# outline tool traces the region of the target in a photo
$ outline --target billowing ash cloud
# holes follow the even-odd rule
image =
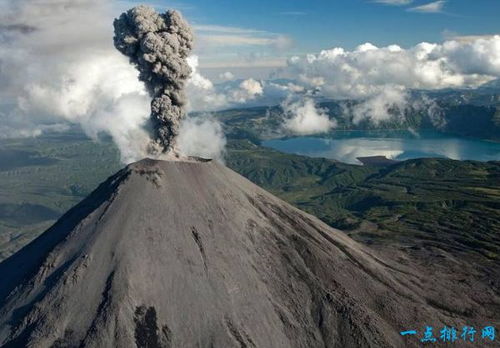
[[[175,142],[178,135],[181,122],[186,113],[185,107],[186,101],[184,93],[184,86],[191,73],[187,58],[192,49],[193,35],[190,27],[177,11],[171,10],[163,14],[158,14],[153,8],[141,5],[134,8],[121,15],[114,23],[115,33],[114,42],[116,47],[120,52],[129,57],[131,62],[136,66],[140,73],[139,78],[144,82],[149,93],[153,99],[151,105],[151,118],[154,134],[154,141],[150,150],[153,154],[162,153],[176,152],[176,146]]]
[[[64,131],[70,123],[80,125],[87,135],[98,141],[103,133],[110,135],[120,151],[121,159],[126,164],[151,155],[151,98],[145,84],[138,79],[139,71],[113,46],[113,19],[124,10],[123,3],[105,0],[20,0],[9,2],[0,0],[0,138],[25,137],[37,136],[49,131]],[[199,127],[192,132],[190,127],[197,127],[201,122],[187,122],[182,131],[192,133],[199,131]],[[215,134],[219,138],[206,140],[211,143],[223,144],[219,132],[209,130],[209,134]],[[199,140],[196,146],[186,146],[185,149],[195,151],[186,155],[196,154],[201,146]]]

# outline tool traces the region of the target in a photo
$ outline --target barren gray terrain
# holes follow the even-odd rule
[[[51,228],[31,243],[0,264],[0,346],[5,347],[348,347],[417,347],[420,340],[402,337],[398,332],[407,329],[421,329],[422,325],[462,327],[467,321],[459,311],[437,305],[439,299],[455,295],[452,287],[427,280],[409,265],[384,258],[315,218],[280,200],[217,162],[197,161],[174,162],[144,160],[129,166],[107,180],[87,198],[67,213]],[[495,307],[481,306],[466,318],[481,318],[491,324],[498,316]],[[498,302],[498,297],[479,291],[460,295],[474,301]],[[429,288],[434,288],[434,298],[429,297]]]

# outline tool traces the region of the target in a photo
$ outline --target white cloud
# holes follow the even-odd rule
[[[407,104],[407,95],[404,89],[392,87],[386,87],[377,94],[352,107],[351,111],[353,118],[352,120],[354,124],[358,124],[365,119],[370,121],[375,124],[385,121],[390,120],[394,115],[398,116],[402,116]],[[392,114],[388,111],[392,109]]]
[[[353,124],[357,125],[366,120],[375,125],[379,125],[382,122],[387,121],[404,123],[406,115],[410,114],[415,111],[424,111],[433,125],[438,128],[442,128],[446,124],[440,108],[435,101],[425,96],[411,97],[408,91],[404,87],[387,86],[374,95],[356,102],[343,104],[343,112],[342,116],[350,119]]]
[[[289,47],[292,45],[292,41],[288,36],[261,30],[226,26],[214,25],[195,25],[194,27],[197,33],[197,38],[198,44],[202,50],[211,49],[215,49],[223,47],[254,46],[266,46],[281,50]]]
[[[197,38],[201,41],[212,46],[224,47],[231,46],[270,46],[278,43],[277,38],[259,37],[252,36],[230,35],[201,35]]]
[[[261,82],[251,78],[241,81],[231,80],[226,86],[216,86],[208,79],[200,74],[198,67],[199,64],[197,56],[192,56],[188,58],[188,62],[192,70],[192,74],[186,86],[188,101],[188,109],[191,111],[212,111],[221,109],[240,104],[244,104],[255,99],[264,94],[263,86]]]
[[[395,45],[380,48],[368,43],[358,46],[354,51],[348,51],[342,48],[335,48],[304,56],[296,56],[288,59],[288,66],[281,74],[287,77],[295,78],[305,86],[320,89],[324,96],[338,99],[347,98],[364,98],[373,96],[383,91],[389,86],[396,88],[429,89],[476,87],[495,78],[500,76],[500,35],[469,41],[446,41],[441,44],[421,43],[407,50]]]
[[[295,100],[290,97],[281,104],[285,118],[284,127],[289,133],[300,135],[307,135],[327,132],[336,126],[335,120],[330,120],[326,110],[324,109],[318,108],[313,99],[306,97]]]
[[[500,77],[500,35],[486,37],[481,37],[474,40],[453,40],[447,41],[442,45],[437,47],[434,54],[440,55],[446,57],[452,69],[459,72],[464,75],[473,76]]]
[[[221,69],[235,69],[236,72],[240,68],[265,68],[269,69],[284,66],[287,59],[283,57],[285,52],[293,45],[293,41],[289,36],[278,33],[255,29],[215,25],[196,25],[195,46],[195,50],[193,53],[200,57],[201,65],[204,68]]]
[[[112,21],[117,10],[111,7],[109,2],[89,0],[75,0],[45,1],[27,0],[2,5],[0,20],[3,24],[0,34],[0,63],[2,67],[0,71],[0,96],[4,105],[2,115],[2,131],[4,136],[21,135],[39,135],[42,131],[58,129],[61,123],[70,122],[80,124],[89,136],[96,137],[101,131],[110,134],[119,147],[124,163],[142,158],[148,135],[144,129],[149,115],[149,99],[134,67],[130,65],[126,58],[115,50],[112,43]]]
[[[226,72],[219,74],[219,79],[225,81],[230,81],[235,79],[235,78],[234,74],[229,71],[226,71]]]
[[[189,117],[184,120],[181,126],[178,142],[180,151],[186,155],[192,156],[196,156],[209,159],[223,160],[224,152],[226,144],[226,139],[221,124],[210,115],[203,115],[196,117]]]
[[[283,70],[282,76],[297,80],[299,84],[308,89],[313,89],[320,95],[338,100],[345,99],[353,99],[362,100],[345,111],[352,117],[353,122],[358,123],[366,119],[376,123],[395,117],[402,117],[409,108],[426,110],[432,122],[438,126],[442,125],[442,118],[436,105],[431,101],[422,99],[416,101],[409,97],[408,89],[424,89],[431,90],[449,88],[477,87],[500,76],[500,36],[496,35],[459,40],[449,40],[440,44],[422,43],[407,49],[394,45],[379,48],[369,43],[358,46],[354,51],[348,51],[340,47],[322,51],[318,54],[310,54],[303,56],[296,56],[289,59],[287,68]]]
[[[444,36],[446,37],[447,41],[457,41],[461,43],[472,43],[478,40],[482,39],[487,40],[494,39],[495,35],[496,34],[484,35],[459,35],[447,32],[444,32]]]
[[[255,99],[258,96],[263,94],[263,89],[262,84],[258,81],[252,78],[240,82],[239,89],[233,91],[231,96],[232,100],[237,101],[235,102],[243,103],[249,100]]]
[[[414,7],[408,9],[408,11],[426,13],[441,13],[446,2],[445,0],[438,0],[440,1],[435,1],[427,4]]]
[[[186,91],[188,99],[188,109],[191,111],[211,111],[220,109],[225,107],[229,104],[225,95],[217,92],[213,83],[208,79],[200,74],[198,70],[198,56],[192,56],[188,58],[188,63],[192,70],[191,76],[186,85]]]
[[[397,6],[407,5],[413,2],[413,0],[374,0],[374,2],[380,3],[388,5],[392,5]]]
[[[309,115],[318,116],[325,116],[324,112],[317,110],[311,99],[313,95],[336,99],[354,99],[359,101],[346,107],[344,116],[349,117],[355,124],[367,120],[375,124],[392,119],[403,121],[403,117],[410,111],[415,110],[425,111],[435,126],[442,126],[442,116],[438,107],[433,101],[421,96],[416,100],[407,92],[411,89],[425,89],[430,90],[446,88],[476,87],[500,76],[500,36],[487,36],[461,40],[449,40],[440,44],[422,43],[406,49],[396,45],[377,47],[370,43],[360,45],[352,51],[336,48],[302,56],[296,56],[289,59],[286,68],[281,70],[278,76],[288,80],[262,81],[253,79],[241,80],[231,80],[216,86],[197,72],[197,60],[193,66],[194,74],[188,86],[188,94],[192,110],[216,110],[235,106],[268,105],[291,96],[285,104],[287,108],[287,129],[299,132],[304,128],[308,133],[329,129],[324,117],[308,117]],[[302,95],[306,98],[299,103],[296,98]],[[316,124],[323,125],[315,128]]]

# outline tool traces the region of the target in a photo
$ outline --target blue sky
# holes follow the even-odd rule
[[[293,38],[299,48],[308,51],[339,45],[350,48],[367,41],[381,45],[396,43],[403,45],[410,45],[423,41],[440,41],[445,30],[462,34],[490,34],[500,32],[500,0],[450,0],[445,2],[441,12],[437,13],[429,13],[410,11],[406,9],[433,2],[424,0],[416,0],[405,6],[393,6],[366,0],[255,0],[251,1],[229,0],[192,0],[184,11],[191,20],[202,23],[251,28],[286,34]]]
[[[396,44],[406,48],[423,41],[432,42],[441,42],[445,39],[454,36],[500,34],[500,0],[333,0],[254,0],[250,1],[232,0],[156,0],[153,4],[159,8],[178,8],[197,28],[198,43],[196,52],[200,57],[201,67],[213,67],[239,65],[258,62],[262,65],[277,65],[291,55],[313,53],[326,49],[337,47],[352,49],[361,44],[367,42],[380,46]]]

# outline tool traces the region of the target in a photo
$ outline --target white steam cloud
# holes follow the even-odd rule
[[[285,120],[284,126],[285,130],[291,133],[301,135],[308,135],[328,132],[330,130],[336,126],[336,120],[330,120],[326,109],[318,108],[313,99],[306,97],[294,101],[291,97],[285,100],[281,105],[284,112]]]
[[[225,138],[222,126],[216,119],[209,115],[203,115],[195,117],[189,117],[184,120],[181,126],[180,133],[178,140],[179,150],[184,154],[191,156],[195,156],[223,161],[224,152],[226,144],[226,138]]]
[[[4,24],[0,30],[0,80],[0,96],[3,101],[1,119],[3,136],[16,135],[38,135],[46,129],[52,129],[54,124],[68,122],[79,123],[89,136],[96,138],[101,131],[110,134],[119,148],[124,163],[142,158],[149,137],[143,129],[148,119],[149,99],[143,85],[138,79],[138,74],[125,58],[115,51],[112,44],[112,20],[116,11],[109,6],[109,2],[89,0],[49,0],[45,1],[25,0],[1,5],[0,21]]]
[[[113,5],[117,2],[102,0],[23,0],[9,3],[0,2],[0,80],[0,137],[40,136],[45,131],[67,129],[67,123],[79,124],[89,137],[98,139],[100,133],[110,134],[117,145],[124,163],[129,163],[147,156],[147,148],[150,141],[150,99],[143,83],[139,81],[137,70],[113,46],[113,19],[124,10]],[[245,82],[228,96],[211,92],[213,84],[194,70],[189,82],[192,98],[191,105],[198,104],[198,91],[203,91],[201,97],[202,105],[212,105],[216,109],[236,101],[244,103],[248,99],[254,98],[259,92],[258,82],[251,80]],[[202,122],[189,120],[183,124],[182,131],[188,134],[196,134],[200,127],[209,131],[189,147],[184,136],[184,149],[188,154],[219,157],[225,140],[214,122],[206,120]],[[202,139],[207,139],[207,152],[200,152]],[[192,57],[192,65],[197,67],[197,57]],[[192,132],[188,126],[195,128]]]

